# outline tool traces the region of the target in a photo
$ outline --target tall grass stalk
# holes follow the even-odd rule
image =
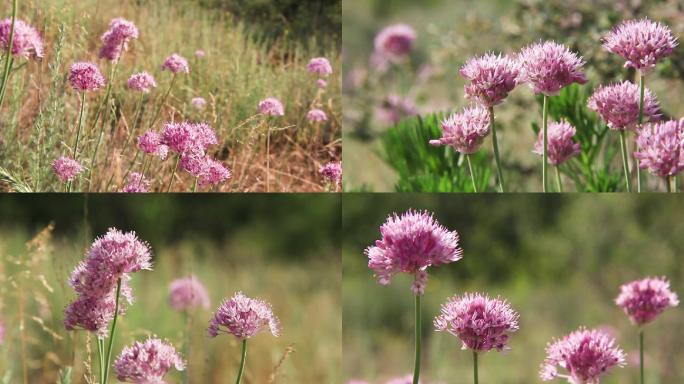
[[[15,30],[15,25],[17,16],[18,0],[13,0],[12,5],[12,22],[10,30],[10,34],[4,61],[3,80],[0,90],[0,110],[1,110],[3,103],[11,70],[12,69],[13,61],[12,51],[13,47]]]

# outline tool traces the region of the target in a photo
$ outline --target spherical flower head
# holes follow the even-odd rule
[[[431,266],[437,266],[457,261],[462,258],[462,250],[459,245],[459,234],[455,231],[450,231],[438,223],[431,214],[426,211],[419,211],[409,210],[400,216],[396,214],[389,216],[386,222],[380,227],[381,239],[376,241],[375,245],[367,248],[365,253],[369,260],[368,265],[374,272],[380,284],[385,285],[389,284],[394,275],[401,272],[415,275],[415,280],[412,289],[415,295],[423,294],[427,278],[427,268]]]
[[[196,58],[201,59],[205,57],[206,55],[205,51],[200,49],[199,49],[195,51],[195,54]]]
[[[134,23],[122,18],[116,18],[111,20],[107,31],[101,36],[101,40],[103,43],[99,53],[99,57],[111,61],[115,61],[119,59],[123,51],[127,50],[128,44],[131,39],[137,39],[139,35],[138,29]]]
[[[464,86],[466,97],[474,99],[486,107],[491,107],[501,103],[507,96],[509,92],[513,90],[518,83],[518,79],[520,74],[520,65],[517,61],[506,56],[490,54],[470,59],[460,70],[460,74],[471,83]]]
[[[643,72],[647,72],[653,69],[658,61],[671,55],[678,43],[670,28],[658,22],[655,22],[644,18],[640,20],[632,20],[624,21],[603,37],[603,47],[610,52],[617,54],[626,60],[624,67],[629,67],[637,69]]]
[[[533,89],[536,94],[542,93],[547,96],[551,96],[558,95],[561,89],[573,83],[583,84],[587,82],[586,76],[581,72],[581,68],[584,64],[583,59],[579,56],[572,52],[566,47],[552,41],[546,41],[533,44],[523,49],[518,56],[518,60],[521,66],[521,74],[520,81],[528,83]]]
[[[326,113],[322,110],[320,109],[311,109],[307,114],[307,119],[311,122],[323,122],[328,120]]]
[[[82,172],[82,168],[81,164],[77,161],[71,158],[65,156],[61,156],[53,162],[52,167],[54,172],[60,180],[60,181],[65,182],[73,180],[76,176]]]
[[[576,131],[575,127],[566,121],[559,122],[552,122],[547,126],[548,136],[547,147],[548,163],[554,165],[560,165],[581,152],[581,145],[572,141]],[[544,139],[543,130],[540,130],[538,136],[533,152],[539,155],[543,155],[543,141]]]
[[[224,182],[232,177],[230,170],[221,162],[210,158],[206,158],[204,162],[203,167],[198,180],[200,186],[216,185],[220,184]]]
[[[166,59],[162,66],[162,70],[168,70],[174,74],[181,73],[189,73],[189,66],[187,60],[183,57],[175,53]]]
[[[402,97],[396,94],[389,94],[382,102],[376,111],[379,118],[383,121],[389,124],[396,124],[403,119],[417,114],[417,109],[413,100],[407,97]]]
[[[386,27],[376,35],[374,43],[376,53],[388,59],[393,60],[399,59],[409,54],[413,48],[416,37],[416,31],[411,27],[404,24],[394,24]]]
[[[262,331],[269,330],[274,336],[278,337],[280,332],[278,319],[273,313],[270,305],[263,301],[256,299],[252,299],[238,292],[231,298],[223,301],[215,313],[211,321],[208,330],[209,337],[215,337],[222,333],[228,333],[233,335],[240,340],[245,340],[254,336]]]
[[[78,62],[73,64],[70,68],[68,79],[71,85],[75,90],[83,92],[88,91],[93,91],[104,87],[105,83],[105,80],[98,68],[95,64],[88,62]]]
[[[679,303],[677,294],[671,291],[669,281],[663,277],[653,278],[650,277],[630,282],[621,286],[621,292],[615,301],[617,305],[621,307],[635,325],[642,326],[652,321],[669,307],[676,307]]]
[[[644,126],[639,132],[636,140],[637,146],[637,150],[633,155],[640,160],[640,167],[643,169],[648,169],[651,173],[664,178],[676,175],[684,169],[684,118],[678,121],[674,120]]]
[[[490,132],[490,117],[488,111],[484,108],[480,106],[466,107],[461,113],[453,114],[441,122],[442,133],[442,137],[436,140],[430,140],[430,144],[434,146],[448,145],[452,147],[457,151],[466,154],[470,154],[476,152],[482,144],[484,139]]]
[[[179,353],[175,350],[173,346],[158,339],[149,339],[143,342],[136,342],[131,346],[124,348],[114,363],[114,369],[117,375],[117,379],[123,382],[141,384],[160,384],[165,383],[163,378],[171,368],[181,371],[185,369],[185,363]]]
[[[195,147],[184,151],[180,157],[179,164],[179,168],[188,172],[193,176],[197,178],[201,175],[205,166],[206,161],[207,157],[205,151],[199,148]]]
[[[132,172],[128,178],[128,183],[123,187],[122,191],[125,193],[145,193],[149,191],[150,181],[142,173]]]
[[[137,272],[143,270],[151,270],[151,251],[148,244],[139,240],[135,232],[123,232],[115,228],[110,228],[105,235],[96,239],[91,246],[86,257],[86,262],[89,268],[90,273],[98,273],[104,276],[109,275],[117,279],[123,274],[127,274]]]
[[[317,86],[322,89],[326,88],[327,86],[327,81],[323,79],[318,79],[317,82]]]
[[[142,72],[140,73],[134,74],[128,79],[127,84],[128,88],[132,90],[139,91],[145,93],[149,93],[151,89],[157,87],[157,84],[153,76],[146,72]]]
[[[588,107],[598,113],[611,129],[616,130],[632,130],[638,125],[640,92],[639,86],[630,82],[626,81],[624,82],[601,86],[594,92],[588,100]],[[645,89],[643,114],[645,121],[656,121],[661,117],[659,104],[654,95],[647,89]]]
[[[307,70],[308,72],[317,74],[322,77],[326,77],[333,73],[332,67],[328,59],[324,57],[318,57],[310,60],[307,66]]]
[[[260,102],[258,108],[258,112],[261,114],[273,116],[284,116],[284,107],[282,103],[278,99],[271,97],[265,99]]]
[[[339,185],[342,180],[342,162],[329,162],[324,165],[319,169],[319,173],[330,183],[335,185]]]
[[[195,108],[199,110],[203,110],[206,106],[207,103],[205,99],[201,97],[196,97],[191,99],[191,105]]]
[[[149,130],[144,133],[137,138],[138,146],[144,153],[149,154],[155,155],[159,157],[163,160],[167,157],[168,153],[168,146],[162,143],[162,135],[155,131]]]
[[[104,298],[88,296],[84,295],[72,302],[66,307],[64,315],[64,325],[66,330],[84,330],[95,333],[98,337],[103,338],[107,337],[108,325],[113,319],[115,310],[115,301],[108,296]]]
[[[37,30],[22,20],[16,18],[15,22],[14,33],[11,52],[14,57],[30,59],[31,58],[40,58],[44,57],[44,47],[42,39]],[[0,50],[6,51],[9,44],[12,22],[11,17],[0,21]]]
[[[463,344],[463,349],[468,349],[478,352],[485,352],[493,349],[499,351],[507,349],[509,334],[518,330],[518,320],[519,316],[510,306],[507,301],[498,298],[493,299],[488,296],[477,293],[467,293],[462,296],[454,296],[441,306],[441,314],[435,318],[434,325],[437,331],[446,331],[459,338]]]
[[[606,333],[600,330],[589,330],[581,328],[562,339],[549,344],[546,349],[546,358],[541,367],[540,376],[544,382],[559,378],[563,378],[572,384],[599,384],[600,376],[606,373],[615,366],[625,366],[625,354],[615,343],[614,339]],[[567,373],[560,373],[558,369],[564,369]]]
[[[165,124],[161,136],[162,136],[161,143],[167,146],[172,150],[181,155],[188,151],[196,149],[201,151],[206,150],[209,146],[218,144],[218,140],[214,131],[207,123],[195,123],[187,122],[171,122]]]
[[[184,311],[199,307],[206,309],[208,309],[210,304],[209,294],[206,289],[198,279],[194,276],[189,276],[191,277],[175,279],[169,286],[169,303],[174,310],[179,311]]]

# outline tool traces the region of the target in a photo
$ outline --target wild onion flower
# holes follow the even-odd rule
[[[161,143],[168,146],[172,150],[181,155],[187,151],[197,148],[205,151],[209,146],[218,144],[218,140],[214,131],[208,124],[187,122],[170,122],[165,124],[161,136]]]
[[[377,34],[374,41],[375,51],[384,57],[390,59],[398,59],[409,54],[413,47],[416,39],[416,34],[413,28],[404,24],[394,24],[386,27]]]
[[[115,305],[115,300],[110,293],[107,296],[98,298],[90,296],[82,296],[73,301],[65,309],[64,322],[65,329],[70,331],[80,329],[95,333],[100,338],[104,339],[107,335],[109,323],[114,319]],[[123,312],[122,308],[119,313]]]
[[[342,180],[342,165],[341,161],[339,162],[330,162],[320,167],[319,172],[330,184],[334,185],[339,186]]]
[[[166,59],[162,66],[162,70],[167,70],[174,74],[183,73],[189,73],[189,66],[187,60],[183,57],[175,53]]]
[[[326,77],[332,74],[333,70],[331,65],[328,59],[324,57],[318,57],[310,60],[307,66],[308,72],[317,74],[321,77]]]
[[[322,89],[327,87],[327,81],[323,79],[318,79],[317,82],[317,86]]]
[[[68,79],[72,87],[78,91],[84,92],[96,90],[104,87],[105,83],[105,80],[101,73],[95,64],[88,62],[78,62],[71,65]]]
[[[191,105],[195,108],[199,110],[203,110],[206,106],[207,103],[205,99],[201,97],[195,97],[191,99]]]
[[[171,307],[177,311],[184,311],[192,309],[196,307],[200,307],[205,309],[209,308],[210,302],[209,295],[206,289],[198,279],[194,275],[189,277],[176,279],[169,285],[169,303]]]
[[[199,49],[195,51],[195,54],[196,58],[200,59],[204,58],[206,54],[204,50]]]
[[[438,266],[460,260],[463,252],[459,245],[459,234],[455,231],[450,231],[438,223],[430,212],[409,210],[400,216],[395,214],[388,217],[386,222],[380,227],[381,239],[376,241],[375,245],[366,248],[365,253],[368,258],[368,266],[374,271],[379,283],[383,285],[389,284],[394,275],[401,272],[415,275],[415,281],[412,288],[415,295],[422,295],[427,281],[427,267]]]
[[[15,24],[11,53],[14,57],[30,59],[31,58],[44,58],[44,47],[42,39],[37,30],[22,20],[16,19]],[[6,51],[9,44],[12,22],[12,18],[7,18],[0,21],[0,50]]]
[[[615,344],[615,340],[605,332],[598,330],[588,330],[583,327],[569,335],[548,345],[546,349],[547,356],[541,367],[540,376],[544,382],[559,378],[563,378],[572,384],[598,384],[601,375],[607,374],[609,370],[616,366],[621,367],[625,365],[625,353]],[[564,368],[565,373],[558,372]]]
[[[484,139],[490,132],[490,118],[487,110],[480,106],[465,107],[462,112],[457,114],[455,113],[442,121],[440,125],[442,130],[442,137],[435,140],[430,140],[430,145],[437,146],[447,145],[464,154],[471,154],[477,151],[480,147]]]
[[[552,41],[546,41],[533,44],[523,49],[518,57],[521,67],[521,74],[520,81],[528,83],[533,89],[536,94],[542,93],[547,96],[553,96],[558,95],[561,89],[573,83],[583,84],[587,82],[586,76],[581,72],[581,68],[584,64],[584,60],[576,54],[570,51],[567,47]]]
[[[60,181],[65,182],[72,181],[76,176],[82,172],[83,168],[79,162],[71,158],[65,156],[61,156],[53,162],[52,167],[54,172],[60,180]]]
[[[165,383],[164,377],[172,367],[179,371],[184,370],[186,365],[181,356],[170,344],[158,339],[149,339],[143,342],[136,342],[131,346],[125,347],[114,363],[114,367],[118,380],[123,382],[140,384],[161,383]]]
[[[257,299],[252,299],[246,296],[242,292],[238,292],[231,298],[223,301],[216,311],[210,323],[208,330],[208,335],[213,338],[222,333],[231,334],[240,340],[246,340],[254,336],[263,331],[270,331],[274,336],[278,337],[280,333],[280,328],[278,319],[273,313],[270,304]]]
[[[376,111],[378,117],[383,121],[389,124],[396,124],[402,120],[402,119],[416,115],[418,111],[414,101],[407,97],[403,97],[396,94],[390,94],[381,102]]]
[[[621,292],[615,301],[617,305],[623,309],[625,313],[635,325],[642,326],[652,321],[669,307],[675,307],[679,304],[678,295],[670,290],[670,283],[665,277],[659,277],[653,278],[649,277],[643,279],[630,282],[621,286]]]
[[[259,103],[258,110],[260,114],[275,116],[284,116],[284,108],[282,103],[278,99],[270,97],[263,100]]]
[[[466,97],[474,99],[486,107],[492,107],[502,102],[518,83],[518,79],[520,75],[520,65],[517,61],[506,56],[489,54],[483,56],[470,59],[460,70],[460,74],[471,83],[465,85],[464,89]]]
[[[142,173],[134,172],[128,176],[128,183],[123,187],[122,191],[125,193],[145,193],[149,191],[150,181]]]
[[[550,123],[548,127],[548,162],[553,165],[558,166],[581,152],[581,148],[580,144],[572,141],[577,129],[565,120]],[[540,130],[538,136],[533,152],[534,154],[542,155],[543,149],[543,131]]]
[[[207,157],[204,162],[203,167],[198,180],[200,186],[216,185],[220,184],[224,182],[232,177],[230,170],[221,162]]]
[[[639,122],[639,106],[640,90],[638,85],[626,81],[624,82],[601,86],[595,91],[588,100],[588,105],[589,109],[596,111],[607,124],[610,129],[617,130],[634,130]],[[661,117],[659,103],[654,95],[647,89],[645,89],[643,113],[646,117],[648,121],[656,121]]]
[[[679,121],[675,120],[652,124],[644,126],[639,132],[636,140],[637,144],[637,151],[633,154],[640,162],[639,166],[643,169],[649,169],[651,173],[666,179],[676,175],[684,169],[684,119],[680,119]]]
[[[310,110],[307,114],[307,119],[311,122],[323,122],[328,120],[326,113],[323,110],[314,108]]]
[[[168,146],[163,144],[162,143],[162,135],[155,131],[149,130],[144,133],[137,138],[138,146],[145,154],[150,154],[155,155],[159,157],[163,160],[167,157],[168,153]]]
[[[632,20],[624,21],[603,37],[603,47],[610,52],[617,54],[626,60],[625,67],[629,67],[634,68],[642,72],[646,72],[654,68],[657,62],[662,59],[671,55],[678,43],[669,27],[660,23],[645,18],[640,20]]]
[[[157,87],[157,84],[153,76],[146,72],[142,72],[134,74],[128,79],[127,84],[128,88],[133,90],[138,91],[145,93],[149,93],[151,89]]]
[[[111,61],[115,61],[119,59],[122,52],[127,50],[130,40],[138,38],[139,32],[134,23],[122,18],[116,18],[111,20],[107,31],[101,36],[102,46],[99,53],[99,57]]]

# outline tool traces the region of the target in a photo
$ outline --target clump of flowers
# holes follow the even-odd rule
[[[208,309],[210,304],[209,294],[206,289],[198,279],[194,275],[189,277],[176,279],[169,285],[169,303],[171,307],[177,311],[186,311],[198,307]]]
[[[149,154],[159,156],[163,160],[167,157],[168,153],[168,146],[162,143],[162,137],[157,131],[149,130],[144,133],[137,138],[138,146],[145,154]]]
[[[467,97],[474,99],[486,107],[492,107],[502,102],[518,83],[520,72],[520,64],[515,60],[507,56],[487,54],[483,56],[470,59],[460,70],[460,74],[471,83],[465,85],[464,90]]]
[[[341,161],[339,162],[330,162],[320,167],[319,172],[331,185],[339,186],[342,180],[342,165]]]
[[[399,59],[409,54],[413,48],[416,37],[415,30],[410,26],[403,24],[394,24],[386,27],[378,33],[374,40],[375,52],[388,59]]]
[[[162,70],[167,70],[174,74],[183,73],[189,73],[189,66],[187,60],[183,57],[175,53],[167,58],[164,62],[162,66]]]
[[[83,168],[79,162],[71,158],[65,156],[61,156],[53,162],[52,167],[54,172],[60,180],[60,181],[65,182],[72,181],[76,176],[82,172]]]
[[[598,384],[601,376],[607,373],[614,367],[621,367],[625,365],[625,354],[616,344],[614,339],[605,332],[598,330],[588,330],[583,327],[569,335],[548,345],[546,351],[547,356],[541,367],[540,376],[545,382],[558,378],[563,378],[573,384]],[[562,369],[566,370],[564,374],[558,371]]]
[[[318,57],[310,60],[307,66],[307,70],[308,72],[317,74],[321,77],[326,77],[333,73],[332,67],[328,59],[324,57]]]
[[[16,19],[15,22],[11,53],[14,57],[30,59],[31,58],[44,58],[44,47],[42,39],[40,35],[36,29],[22,20]],[[9,44],[12,22],[12,18],[7,18],[0,21],[0,48],[6,52]]]
[[[199,110],[201,110],[205,108],[207,103],[205,99],[201,97],[196,97],[191,99],[191,103],[193,107]]]
[[[114,367],[118,380],[122,382],[141,384],[146,383],[165,383],[164,377],[170,369],[174,368],[179,371],[185,370],[185,363],[179,353],[175,350],[173,346],[159,339],[151,338],[143,342],[136,342],[131,346],[125,347],[114,363]]]
[[[134,23],[122,18],[116,18],[110,21],[108,30],[101,36],[102,46],[99,53],[99,57],[110,61],[114,61],[119,59],[123,51],[127,51],[128,43],[133,39],[137,39],[139,35],[138,29]]]
[[[161,143],[168,146],[172,150],[181,155],[188,151],[195,149],[206,150],[209,146],[218,144],[218,140],[214,131],[207,123],[195,123],[186,121],[184,122],[169,122],[164,125],[161,135]]]
[[[157,87],[157,84],[153,76],[147,72],[142,72],[134,74],[128,79],[127,84],[128,88],[133,90],[138,91],[145,93],[149,93],[151,89]]]
[[[68,79],[71,85],[75,90],[83,92],[88,91],[92,91],[103,88],[105,84],[105,79],[95,64],[88,62],[78,62],[71,65],[68,77]]]
[[[466,107],[461,113],[454,113],[441,122],[442,137],[435,140],[430,140],[430,144],[434,146],[449,145],[457,151],[466,154],[470,154],[476,152],[480,147],[484,139],[490,132],[490,118],[487,110],[480,106]]]
[[[282,103],[278,99],[270,97],[261,101],[258,106],[258,112],[261,114],[273,116],[284,116],[284,108]]]
[[[583,84],[587,82],[586,76],[581,72],[581,68],[584,64],[584,60],[576,54],[570,51],[567,47],[552,41],[546,41],[533,44],[523,49],[518,56],[518,60],[521,66],[521,74],[520,81],[529,84],[537,94],[541,93],[547,96],[553,96],[558,95],[561,89],[573,83]]]
[[[253,299],[246,296],[241,292],[237,292],[232,298],[223,301],[213,316],[208,329],[208,335],[213,338],[222,333],[230,334],[241,340],[246,340],[254,336],[263,331],[270,331],[274,336],[278,337],[280,333],[280,328],[278,318],[273,314],[271,306],[265,302],[257,299]]]
[[[642,326],[652,321],[668,308],[675,307],[680,303],[677,294],[671,291],[669,281],[663,277],[659,277],[653,278],[649,277],[643,279],[630,282],[621,286],[620,293],[615,301],[617,305],[623,309],[625,313],[635,325]]]
[[[127,184],[123,187],[122,191],[125,193],[144,193],[149,192],[150,182],[142,173],[134,172],[129,175]]]
[[[676,175],[684,169],[684,119],[681,119],[647,125],[640,130],[636,139],[638,150],[633,154],[640,162],[639,166],[643,169],[649,169],[653,174],[666,179]]]
[[[328,120],[326,113],[323,110],[315,108],[310,110],[307,114],[307,119],[311,122],[323,122]]]
[[[670,28],[660,23],[649,20],[645,18],[640,20],[632,20],[624,21],[603,37],[603,47],[610,52],[617,54],[626,60],[625,67],[629,67],[637,69],[642,72],[646,72],[654,68],[657,62],[662,59],[671,55],[678,43]]]
[[[638,85],[625,81],[625,82],[601,86],[595,91],[588,100],[588,105],[589,109],[596,111],[606,122],[609,128],[616,130],[634,130],[639,122],[639,108],[640,90]],[[645,89],[643,115],[650,121],[657,121],[660,117],[660,108],[657,100],[650,90]]]
[[[581,148],[580,144],[573,141],[573,138],[576,133],[576,128],[566,121],[551,122],[548,127],[548,162],[553,165],[558,166],[581,152]],[[541,156],[543,152],[543,131],[540,130],[533,152]]]

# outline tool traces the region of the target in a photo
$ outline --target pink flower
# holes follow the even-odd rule
[[[53,162],[52,167],[54,172],[60,180],[60,181],[65,182],[73,180],[76,176],[82,172],[82,167],[79,162],[71,158],[63,156],[61,156]]]
[[[201,97],[196,97],[191,99],[191,103],[195,109],[201,110],[205,108],[207,103],[205,99]]]
[[[195,54],[196,58],[200,59],[204,58],[206,54],[204,50],[199,49],[195,51]]]
[[[607,122],[608,127],[614,130],[630,130],[635,128],[638,123],[640,90],[638,85],[626,81],[621,83],[617,83],[599,87],[588,100],[588,108],[595,111]],[[646,121],[657,121],[660,117],[660,109],[659,104],[654,95],[647,89],[645,88],[643,113]]]
[[[366,248],[365,253],[369,260],[368,265],[374,272],[380,284],[388,285],[395,274],[400,272],[414,274],[415,280],[412,289],[416,295],[423,294],[427,278],[427,268],[431,266],[437,266],[457,261],[462,258],[462,250],[459,245],[459,236],[457,232],[448,230],[437,222],[432,215],[426,211],[418,211],[410,210],[399,216],[393,213],[380,228],[382,238],[376,241],[375,245]]]
[[[640,167],[643,169],[649,169],[651,173],[664,178],[676,175],[684,169],[684,119],[646,125],[639,132],[636,140],[637,146],[637,150],[633,155],[640,160]]]
[[[209,146],[218,144],[218,140],[214,131],[207,123],[194,123],[185,121],[177,123],[173,122],[167,123],[163,127],[161,143],[168,146],[172,150],[182,155],[184,153],[193,149],[206,150]]]
[[[321,167],[318,172],[330,183],[339,186],[342,180],[342,162],[329,162]]]
[[[461,340],[463,344],[463,349],[470,349],[477,352],[485,352],[493,349],[500,351],[507,349],[509,334],[518,330],[518,315],[504,299],[491,299],[488,295],[466,293],[462,297],[454,296],[441,306],[441,314],[435,318],[434,325],[437,331],[447,331]]]
[[[64,325],[66,330],[70,331],[79,329],[95,333],[98,337],[103,339],[107,337],[108,325],[113,319],[115,310],[115,300],[110,293],[106,297],[81,296],[71,303],[65,308],[64,319]]]
[[[158,86],[153,76],[146,72],[142,72],[140,73],[134,74],[128,79],[127,84],[128,88],[134,90],[146,93],[150,92],[150,89]]]
[[[622,22],[603,38],[603,47],[610,52],[617,54],[626,60],[625,67],[631,67],[646,72],[654,68],[658,60],[671,55],[678,43],[671,30],[665,25],[644,18],[641,20],[630,20]]]
[[[389,94],[378,108],[376,112],[379,118],[389,124],[396,124],[405,118],[413,116],[417,114],[417,109],[412,99],[394,94]]]
[[[138,146],[144,153],[148,154],[152,154],[158,156],[163,160],[167,157],[168,153],[168,146],[163,144],[162,143],[162,137],[159,133],[155,131],[149,130],[144,133],[137,138]]]
[[[212,185],[217,185],[222,183],[231,178],[232,175],[229,169],[221,162],[207,157],[204,162],[201,172],[199,175],[199,185],[203,186]]]
[[[630,282],[621,286],[621,292],[615,301],[617,305],[621,307],[635,325],[642,326],[652,321],[669,307],[676,307],[679,303],[677,294],[671,291],[669,281],[663,277],[659,278],[652,278],[648,277],[643,279]]]
[[[103,43],[99,53],[99,57],[111,61],[119,60],[122,52],[126,50],[131,39],[137,39],[140,33],[134,23],[122,18],[116,18],[110,21],[108,30],[101,36],[101,40]]]
[[[307,119],[311,122],[323,122],[328,120],[326,113],[320,109],[311,109],[307,114]]]
[[[143,342],[135,342],[132,346],[124,348],[114,363],[114,369],[117,375],[117,379],[123,382],[141,384],[156,384],[166,383],[163,379],[171,368],[181,371],[185,369],[185,363],[179,353],[175,350],[173,346],[158,339],[149,339]]]
[[[507,96],[509,92],[513,90],[518,83],[518,78],[520,74],[520,64],[507,56],[487,54],[483,56],[470,59],[460,70],[460,74],[471,82],[464,89],[467,97],[472,98],[483,104],[483,106],[490,107],[501,103]]]
[[[274,336],[278,337],[280,332],[278,319],[273,313],[270,305],[263,301],[246,297],[242,292],[238,292],[232,298],[223,301],[215,313],[211,321],[208,330],[209,337],[215,337],[222,333],[228,333],[233,335],[240,340],[245,340],[254,336],[262,331],[269,330]]]
[[[40,58],[44,57],[44,47],[42,39],[37,30],[22,20],[16,19],[15,22],[14,33],[11,54],[16,57],[29,59],[32,58]],[[6,52],[9,43],[12,24],[12,19],[8,18],[0,21],[0,50]]]
[[[259,104],[258,109],[259,113],[266,115],[277,116],[284,116],[284,108],[282,103],[278,99],[271,97],[262,100]]]
[[[576,129],[566,121],[552,122],[547,127],[549,137],[547,142],[548,156],[548,163],[554,165],[558,166],[581,152],[581,148],[580,144],[573,141]],[[543,130],[540,129],[533,153],[543,156],[543,141],[544,139]]]
[[[408,375],[400,377],[396,377],[391,379],[386,382],[386,384],[412,384],[413,380],[413,376],[412,374],[408,374]]]
[[[128,178],[128,182],[122,190],[125,193],[145,193],[149,191],[150,181],[146,179],[142,173],[132,172]]]
[[[73,88],[79,91],[93,91],[102,88],[105,84],[105,80],[97,66],[89,62],[78,62],[73,64],[70,68],[68,79]]]
[[[322,89],[327,87],[327,83],[326,80],[322,79],[318,79],[317,82],[317,86]]]
[[[187,60],[183,57],[175,53],[166,59],[162,66],[162,70],[168,70],[174,74],[181,73],[189,73],[189,66]]]
[[[616,366],[621,367],[625,365],[625,355],[621,349],[615,345],[615,340],[604,332],[597,330],[588,330],[583,327],[569,335],[548,345],[546,351],[547,356],[541,367],[540,376],[544,382],[559,378],[563,378],[572,384],[599,384],[600,376],[607,373],[610,369]],[[561,374],[558,369],[564,369],[568,374]]]
[[[376,54],[377,53],[389,59],[398,59],[409,54],[413,47],[416,38],[416,34],[413,28],[404,24],[394,24],[386,27],[377,34],[374,42]]]
[[[331,65],[327,58],[323,57],[318,57],[310,60],[307,66],[307,70],[311,73],[315,73],[322,77],[326,77],[332,74],[333,70]]]
[[[457,151],[466,154],[470,154],[476,152],[480,147],[484,139],[490,132],[490,119],[488,111],[480,106],[465,108],[460,114],[453,114],[442,121],[441,125],[443,138],[435,140],[430,140],[429,143],[434,146],[448,145],[452,147]]]
[[[180,278],[171,282],[169,289],[169,303],[171,307],[178,311],[183,311],[191,309],[195,307],[209,308],[210,302],[208,293],[205,287],[197,279],[194,275],[187,278]]]
[[[572,52],[566,47],[552,41],[540,42],[524,48],[518,56],[522,71],[521,72],[520,82],[526,82],[532,87],[535,93],[542,93],[548,96],[558,95],[561,89],[573,83],[583,84],[587,82],[585,75],[581,72],[581,68],[584,64],[583,59],[579,56]]]

